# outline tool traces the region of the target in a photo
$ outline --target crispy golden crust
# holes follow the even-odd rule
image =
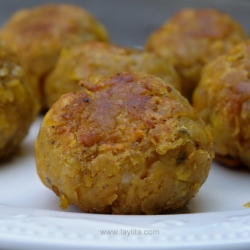
[[[158,57],[153,53],[152,53],[130,48],[121,47],[109,44],[98,42],[91,42],[73,46],[69,48],[65,48],[61,53],[55,68],[47,78],[45,82],[45,94],[48,107],[51,107],[58,98],[63,94],[75,91],[82,89],[78,84],[80,80],[88,80],[91,75],[107,75],[116,74],[125,71],[139,71],[156,75],[172,85],[177,89],[180,90],[180,79],[173,67],[169,65],[162,59]]]
[[[8,45],[17,53],[23,65],[27,68],[28,72],[36,78],[37,85],[37,91],[42,95],[42,87],[43,81],[47,73],[53,69],[60,51],[63,47],[83,42],[95,40],[108,41],[108,37],[104,28],[92,15],[82,8],[68,4],[62,4],[58,5],[52,4],[46,4],[41,6],[29,9],[24,9],[17,12],[8,20],[1,30],[0,35],[1,39],[5,40]]]
[[[177,13],[169,20],[164,23],[162,27],[150,35],[145,46],[147,50],[155,52],[173,63],[182,78],[182,86],[185,92],[185,96],[190,98],[193,91],[199,80],[201,70],[205,64],[218,56],[228,51],[236,44],[248,38],[247,35],[240,25],[228,15],[213,9],[183,9]]]
[[[206,66],[202,73],[201,80],[193,96],[193,106],[199,111],[206,122],[212,125],[214,136],[214,148],[216,155],[216,159],[231,167],[238,166],[243,163],[250,168],[250,80],[249,74],[250,56],[250,41],[246,42],[238,45],[227,54],[218,58]]]
[[[176,209],[182,206],[196,194],[207,177],[213,156],[211,131],[199,116],[196,110],[192,108],[186,99],[170,85],[155,76],[141,73],[124,73],[111,76],[91,78],[90,82],[82,81],[83,91],[63,95],[52,107],[43,120],[35,145],[35,151],[38,174],[44,184],[55,192],[61,199],[61,207],[66,208],[68,204],[74,203],[85,212],[92,212],[122,214],[156,214],[168,209]]]
[[[4,158],[12,154],[17,148],[21,141],[25,136],[38,111],[38,106],[32,94],[32,91],[27,78],[23,69],[15,56],[0,42],[0,139],[0,159]]]

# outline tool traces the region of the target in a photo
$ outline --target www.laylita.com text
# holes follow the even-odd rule
[[[144,235],[158,235],[160,234],[159,230],[148,230],[132,229],[127,230],[123,229],[119,229],[121,230],[100,230],[100,234],[103,235],[115,235],[128,236],[137,235],[135,236]]]

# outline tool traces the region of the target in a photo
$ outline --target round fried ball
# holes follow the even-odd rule
[[[47,78],[45,84],[45,94],[47,102],[47,106],[51,107],[58,98],[63,94],[79,90],[81,88],[78,84],[80,80],[88,80],[91,75],[110,75],[125,71],[139,71],[156,75],[172,85],[180,91],[180,79],[174,68],[170,65],[166,64],[164,60],[158,57],[153,53],[143,51],[135,49],[122,47],[100,42],[91,42],[77,45],[66,48],[62,51],[58,60],[55,68]]]
[[[20,59],[22,64],[26,68],[30,75],[33,75],[36,80],[36,93],[43,99],[43,82],[48,72],[52,70],[57,60],[60,50],[64,47],[83,42],[96,40],[103,41],[108,41],[108,36],[103,26],[89,13],[85,9],[69,4],[47,4],[32,8],[20,10],[13,15],[2,28],[0,32],[0,37],[16,52]]]
[[[30,85],[29,80],[19,62],[14,54],[8,50],[4,44],[0,41],[0,139],[0,159],[8,157],[15,152],[23,138],[25,137],[31,124],[35,118],[38,111],[38,104],[34,99]]]
[[[250,41],[238,45],[225,55],[218,58],[207,65],[202,73],[201,80],[194,92],[193,99],[193,105],[201,114],[205,121],[211,125],[213,129],[214,139],[214,150],[216,154],[216,158],[228,166],[238,166],[243,163],[245,165],[250,168],[250,83],[250,78],[249,74],[250,64]]]
[[[247,39],[247,35],[241,26],[227,14],[214,9],[192,9],[186,8],[176,13],[173,17],[168,20],[157,30],[150,35],[145,46],[148,51],[152,51],[165,58],[168,62],[171,61],[182,78],[182,86],[185,96],[190,99],[193,91],[199,80],[201,70],[205,64],[228,51],[235,45],[240,42]]]
[[[82,81],[81,84],[86,91],[65,94],[53,105],[43,120],[35,145],[36,162],[38,174],[44,185],[53,190],[61,199],[61,207],[66,209],[68,204],[74,203],[85,212],[111,213],[118,214],[156,214],[169,209],[176,209],[182,206],[196,194],[207,177],[213,156],[211,131],[200,117],[198,113],[178,91],[155,76],[142,73],[124,73],[114,75],[91,78],[90,82]]]

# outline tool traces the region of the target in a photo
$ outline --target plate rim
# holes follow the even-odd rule
[[[143,249],[160,248],[178,248],[182,247],[186,249],[190,247],[194,249],[198,249],[202,246],[219,246],[229,250],[233,245],[240,249],[247,249],[250,245],[250,208],[245,208],[237,210],[186,214],[150,215],[126,215],[127,218],[126,223],[121,223],[125,216],[123,215],[108,215],[79,213],[27,208],[0,204],[0,246],[7,246],[12,248],[23,246],[28,249],[36,247],[45,247],[66,249],[70,246],[73,249],[78,249],[82,247],[89,247],[96,249],[101,246],[111,248],[120,245],[134,249],[143,247]],[[128,233],[130,229],[130,235],[101,235],[100,231],[108,227],[111,230],[119,230],[122,226]],[[157,230],[161,233],[158,235],[138,235],[139,229],[142,233],[146,230]],[[50,221],[50,226],[45,223]],[[99,225],[99,229],[95,228]]]

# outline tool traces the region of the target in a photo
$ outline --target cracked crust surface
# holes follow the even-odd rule
[[[169,209],[177,209],[195,196],[201,186],[207,178],[213,156],[212,145],[212,136],[210,130],[185,98],[171,86],[155,76],[141,73],[125,73],[102,77],[93,77],[89,81],[81,81],[82,91],[63,95],[52,107],[46,115],[42,123],[35,145],[35,151],[38,174],[43,184],[54,191],[60,198],[62,208],[66,208],[71,203],[75,204],[81,209],[86,212],[124,214],[157,214]]]

